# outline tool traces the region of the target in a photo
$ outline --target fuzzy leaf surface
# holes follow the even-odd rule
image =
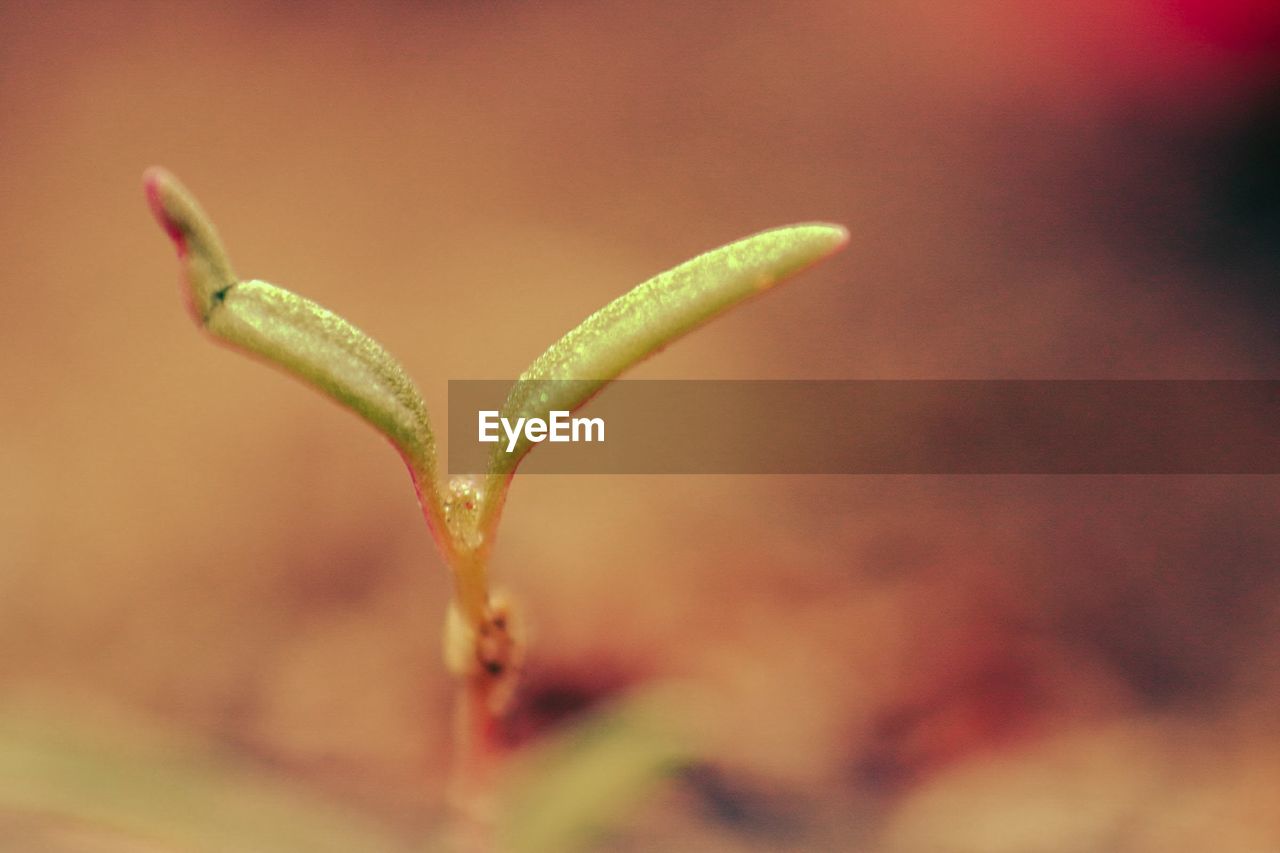
[[[745,300],[798,273],[845,246],[849,233],[839,225],[815,223],[782,227],[761,232],[703,254],[645,282],[595,312],[540,355],[515,383],[499,414],[514,423],[517,418],[546,418],[551,411],[573,411],[584,404],[611,380],[689,332]],[[491,454],[486,487],[490,530],[500,509],[507,482],[533,444],[523,437],[511,453],[500,442]]]
[[[310,300],[271,284],[257,280],[241,282],[228,289],[213,309],[207,322],[208,331],[222,340],[278,366],[360,415],[381,431],[410,458],[433,457],[433,445],[422,397],[401,366],[373,339],[345,319]]]

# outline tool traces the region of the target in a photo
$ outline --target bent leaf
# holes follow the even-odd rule
[[[235,284],[219,297],[205,325],[214,336],[281,367],[362,416],[382,432],[411,459],[431,458],[433,446],[422,396],[400,366],[375,340],[341,317],[306,298],[266,282],[253,280]]]
[[[386,436],[397,447],[411,469],[428,519],[442,545],[451,550],[436,478],[434,439],[421,395],[402,367],[380,344],[342,317],[303,297],[264,281],[236,281],[213,226],[188,192],[169,173],[154,168],[146,173],[146,188],[154,213],[175,243],[186,274],[188,301],[198,321],[217,339],[278,366],[358,414]]]
[[[610,380],[712,318],[841,249],[848,239],[848,232],[839,225],[817,223],[782,227],[762,232],[706,253],[649,280],[600,309],[546,350],[515,383],[499,414],[513,422],[518,418],[546,418],[552,410],[572,411],[583,405]],[[497,444],[490,458],[483,529],[491,532],[500,513],[508,481],[532,443],[524,436],[511,453]]]
[[[200,323],[206,322],[218,294],[235,284],[237,280],[216,230],[193,196],[168,171],[153,167],[144,174],[144,186],[152,212],[175,244],[187,283],[184,295],[190,309]]]

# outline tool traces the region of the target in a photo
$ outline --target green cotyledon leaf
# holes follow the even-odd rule
[[[595,312],[545,351],[514,384],[499,414],[514,423],[517,418],[545,418],[553,411],[572,411],[583,405],[609,381],[677,339],[748,298],[758,294],[839,250],[848,241],[848,232],[841,226],[814,222],[771,229],[714,249],[649,280]],[[510,453],[502,443],[496,444],[490,458],[481,530],[493,532],[510,478],[532,444],[524,435]]]
[[[360,415],[393,442],[411,468],[427,517],[443,546],[451,547],[437,484],[434,439],[421,395],[402,367],[380,344],[342,317],[293,292],[262,281],[239,281],[233,272],[214,227],[189,192],[167,171],[151,168],[144,178],[151,209],[176,245],[186,280],[186,299],[195,318],[215,338],[281,368]]]

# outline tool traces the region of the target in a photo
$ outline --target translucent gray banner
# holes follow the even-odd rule
[[[528,443],[532,450],[520,465],[521,473],[608,474],[1280,474],[1280,381],[1039,381],[935,380],[801,381],[617,381],[574,414],[541,412],[544,425],[499,417],[512,381],[451,381],[449,387],[449,473],[482,474],[492,459]],[[568,399],[559,383],[533,383],[525,399]]]

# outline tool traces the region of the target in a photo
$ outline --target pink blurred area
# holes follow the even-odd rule
[[[217,222],[238,272],[304,293],[368,330],[404,362],[442,425],[448,379],[511,378],[576,321],[634,284],[701,251],[770,226],[815,219],[846,223],[853,237],[844,254],[666,351],[633,375],[654,378],[1276,378],[1280,222],[1280,12],[1260,0],[925,3],[381,3],[0,3],[0,703],[34,695],[68,708],[120,707],[207,735],[401,828],[430,827],[443,806],[451,695],[438,644],[449,584],[395,454],[363,424],[296,383],[204,340],[181,307],[173,248],[149,215],[139,176],[154,163],[178,174]],[[629,684],[679,677],[702,691],[706,764],[635,820],[636,849],[719,849],[1026,850],[1024,826],[1043,827],[1041,849],[1193,850],[1169,839],[1212,837],[1218,850],[1280,847],[1276,817],[1251,803],[1280,792],[1276,736],[1260,721],[1280,696],[1275,478],[533,477],[515,482],[493,572],[523,602],[534,628],[529,677],[511,736],[523,742]]]

